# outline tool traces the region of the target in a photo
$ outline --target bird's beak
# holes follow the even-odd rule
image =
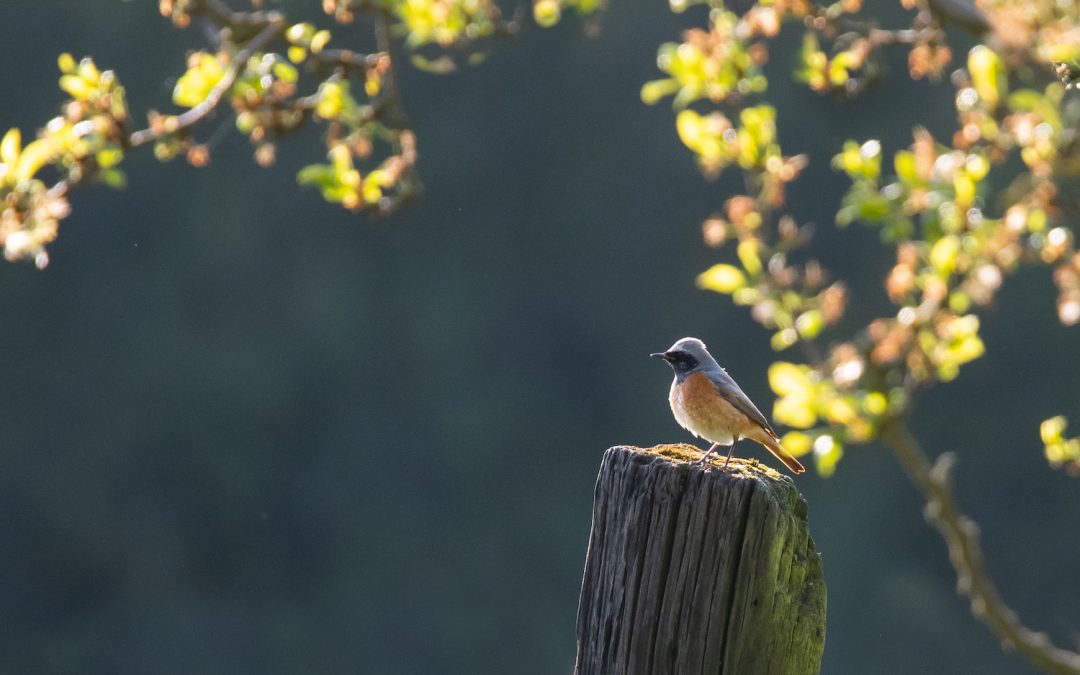
[[[668,356],[666,352],[662,353],[654,353],[650,354],[650,357],[656,358],[660,358],[666,360],[668,360]]]

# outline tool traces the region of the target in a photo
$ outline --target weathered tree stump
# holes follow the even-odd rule
[[[734,675],[818,673],[824,644],[826,597],[821,560],[807,531],[807,505],[790,479],[752,460],[733,459],[728,471],[691,464],[701,452],[688,445],[666,445],[644,450],[625,446],[610,448],[605,454],[596,483],[592,526],[578,613],[576,675]]]

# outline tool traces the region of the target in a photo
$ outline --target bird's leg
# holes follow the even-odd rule
[[[738,438],[734,438],[730,446],[729,446],[727,455],[724,463],[722,467],[722,471],[726,471],[730,460],[732,456],[735,445],[739,439]]]
[[[720,446],[715,442],[703,455],[697,462],[699,464],[704,464],[712,453]]]

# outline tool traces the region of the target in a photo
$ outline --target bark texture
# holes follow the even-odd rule
[[[752,460],[733,459],[728,471],[692,464],[701,451],[685,444],[643,449],[619,445],[606,451],[596,484],[592,525],[577,620],[576,675],[718,675],[791,674],[818,673],[824,644],[826,597],[821,561],[807,530],[807,505],[790,479]]]

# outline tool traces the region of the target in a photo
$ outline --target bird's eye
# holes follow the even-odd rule
[[[675,354],[675,363],[680,369],[689,370],[695,367],[698,363],[696,359],[689,354],[683,352]]]

